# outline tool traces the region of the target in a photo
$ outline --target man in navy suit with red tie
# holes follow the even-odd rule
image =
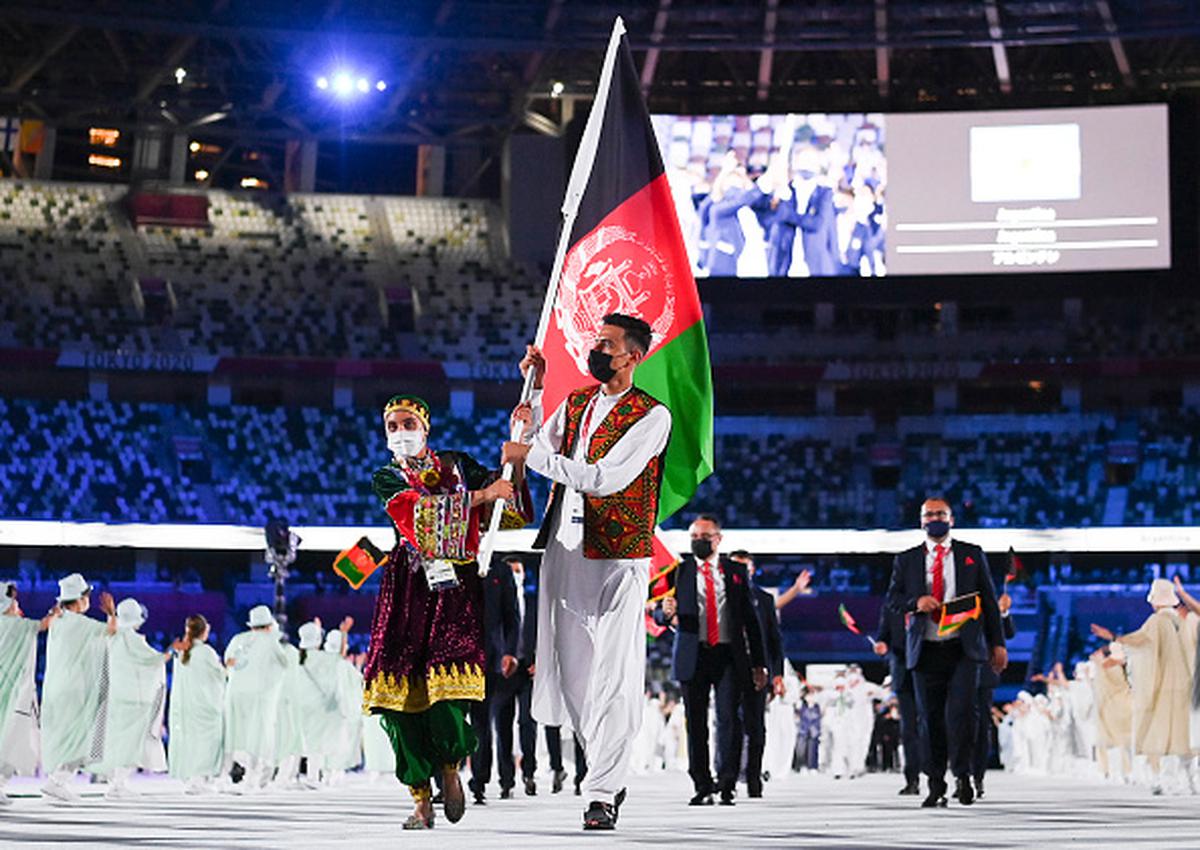
[[[676,628],[672,657],[672,675],[682,686],[685,704],[689,770],[696,791],[689,805],[713,805],[713,791],[719,791],[722,805],[733,805],[740,766],[742,728],[736,713],[744,691],[751,688],[762,689],[767,683],[765,650],[745,566],[717,555],[722,533],[718,519],[710,515],[699,515],[689,528],[692,553],[670,575],[674,580],[673,595],[664,598],[655,618]],[[716,697],[716,784],[709,761],[708,708],[712,691]]]
[[[954,519],[949,503],[943,498],[928,498],[921,507],[921,524],[927,536],[921,544],[896,556],[888,594],[888,605],[895,614],[906,617],[906,664],[913,673],[924,751],[923,763],[930,789],[922,807],[945,807],[947,765],[956,779],[955,797],[963,806],[973,803],[972,760],[977,724],[976,694],[983,665],[988,664],[998,673],[1007,665],[1007,650],[994,586],[982,548],[950,538]],[[978,614],[955,629],[940,628],[946,602],[978,594]]]

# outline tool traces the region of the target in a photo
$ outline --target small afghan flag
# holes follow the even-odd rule
[[[649,593],[649,603],[657,602],[666,597],[674,595],[674,588],[668,577],[678,566],[679,560],[666,546],[656,532],[653,538],[653,549],[650,566]]]
[[[1008,569],[1005,576],[1005,585],[1018,579],[1024,569],[1023,562],[1011,546],[1008,553]]]
[[[938,637],[950,635],[958,631],[966,622],[978,619],[981,614],[981,602],[978,592],[958,597],[944,603],[938,625]]]
[[[838,609],[838,613],[840,621],[848,630],[857,635],[861,635],[862,633],[855,620],[846,608],[844,604],[839,604]]]
[[[339,553],[333,563],[333,571],[345,579],[353,589],[359,589],[372,573],[381,567],[387,556],[364,536],[352,547]]]

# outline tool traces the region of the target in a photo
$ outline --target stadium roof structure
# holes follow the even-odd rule
[[[1045,105],[1161,99],[1200,83],[1200,3],[1195,0],[875,0],[633,0],[620,4],[557,0],[416,0],[386,3],[339,0],[42,0],[0,3],[0,114],[40,118],[59,126],[109,125],[177,131],[203,127],[206,135],[251,140],[353,139],[386,143],[495,144],[519,127],[560,134],[569,102],[589,98],[614,14],[623,13],[652,110],[664,112],[857,111]],[[319,94],[315,81],[344,65],[371,82],[371,96],[353,105]]]

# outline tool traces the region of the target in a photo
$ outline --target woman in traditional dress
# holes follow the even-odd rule
[[[200,794],[212,789],[210,783],[221,774],[223,755],[223,734],[226,670],[215,650],[206,643],[211,627],[201,614],[187,617],[182,644],[176,652],[170,698],[169,725],[170,733],[168,759],[170,776],[185,782],[185,791],[190,794]]]
[[[40,746],[35,679],[37,634],[47,629],[50,623],[59,613],[57,605],[40,621],[25,618],[18,602],[16,584],[0,581],[0,807],[11,803],[2,788],[12,775],[32,775],[36,772],[40,756]]]
[[[368,658],[364,671],[364,709],[379,715],[396,754],[396,776],[410,788],[416,809],[403,826],[407,829],[427,829],[434,825],[430,780],[440,773],[445,815],[452,824],[462,817],[466,804],[458,772],[459,763],[476,749],[477,737],[468,723],[468,702],[483,700],[485,683],[482,632],[482,589],[476,561],[481,525],[489,518],[491,505],[499,498],[516,504],[505,512],[504,527],[520,527],[529,521],[529,498],[521,467],[514,471],[519,490],[462,452],[433,452],[426,444],[431,425],[429,405],[413,395],[391,397],[383,411],[383,422],[392,461],[374,472],[372,486],[396,529],[396,543],[384,570],[374,613]]]

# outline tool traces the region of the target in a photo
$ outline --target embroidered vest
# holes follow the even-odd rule
[[[663,458],[661,454],[650,460],[645,469],[623,490],[607,496],[584,495],[583,555],[589,559],[650,558],[663,469]],[[604,457],[629,429],[660,403],[646,392],[634,387],[608,414],[593,433],[586,452],[586,461],[593,464]],[[570,392],[566,402],[564,435],[559,454],[569,455],[573,453],[587,407],[601,388],[594,386]],[[554,484],[544,522],[534,546],[544,547],[555,523],[554,518],[561,509],[563,484]]]

